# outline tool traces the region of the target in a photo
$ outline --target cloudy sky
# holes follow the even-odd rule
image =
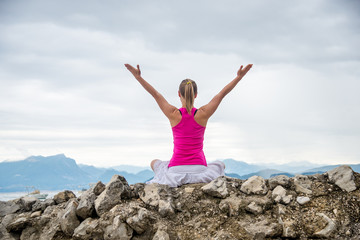
[[[231,0],[217,1],[130,0],[96,1],[0,0],[0,160],[19,160],[32,155],[52,155],[62,153],[80,163],[102,166],[112,166],[121,164],[146,165],[154,158],[170,160],[172,152],[172,135],[169,123],[154,101],[127,71],[123,63],[140,64],[143,76],[173,105],[180,106],[177,92],[180,81],[186,78],[195,79],[199,88],[199,94],[194,106],[199,107],[207,103],[233,78],[241,64],[254,63],[252,70],[225,99],[208,123],[204,150],[208,161],[229,158],[254,163],[279,163],[307,161],[321,164],[360,163],[360,3],[356,0],[343,1],[323,0],[266,0],[244,1]]]

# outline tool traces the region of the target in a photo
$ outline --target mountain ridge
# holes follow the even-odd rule
[[[37,188],[45,190],[76,189],[88,188],[89,184],[99,181],[108,182],[114,174],[125,176],[129,184],[144,182],[152,178],[154,173],[147,167],[132,166],[135,168],[131,170],[131,165],[120,165],[106,168],[83,164],[77,164],[75,160],[64,155],[66,154],[58,154],[51,156],[31,156],[23,160],[15,161],[8,161],[0,162],[0,192],[24,191],[27,186],[34,186]],[[329,165],[319,166],[319,164],[306,163],[304,164],[310,168],[304,171],[295,173],[287,170],[298,169],[304,169],[295,166],[300,163],[276,164],[266,164],[261,165],[253,164],[249,164],[243,161],[239,161],[232,159],[223,159],[226,166],[225,172],[227,176],[243,179],[247,179],[252,176],[256,175],[265,178],[269,178],[276,175],[282,175],[293,176],[297,174],[309,175],[319,173],[323,173],[340,165]],[[360,164],[348,164],[356,172],[360,172]],[[120,166],[124,166],[125,172]],[[268,169],[269,165],[273,166]],[[280,165],[279,169],[275,168]]]

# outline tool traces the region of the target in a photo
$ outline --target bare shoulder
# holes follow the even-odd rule
[[[207,124],[207,122],[209,118],[207,116],[206,111],[206,107],[204,106],[202,107],[200,107],[197,111],[195,116],[194,117],[195,121],[202,126],[204,126],[204,128]]]
[[[176,108],[170,113],[172,114],[169,114],[168,118],[170,122],[172,128],[173,127],[175,126],[181,121],[182,117],[180,111]]]

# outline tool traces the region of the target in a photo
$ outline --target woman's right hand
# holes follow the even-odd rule
[[[246,74],[251,68],[253,64],[248,64],[244,69],[242,64],[241,66],[237,73],[237,77],[241,78],[240,79],[244,77]]]
[[[125,64],[125,67],[133,74],[135,78],[138,77],[142,76],[141,75],[141,73],[139,65],[137,65],[137,68],[134,67],[129,64]]]

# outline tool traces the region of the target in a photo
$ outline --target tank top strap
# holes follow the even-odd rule
[[[179,111],[182,116],[185,114],[189,114],[187,112],[187,109],[185,108],[180,108]],[[191,116],[193,116],[194,117],[198,109],[194,108],[192,108],[191,112]]]

